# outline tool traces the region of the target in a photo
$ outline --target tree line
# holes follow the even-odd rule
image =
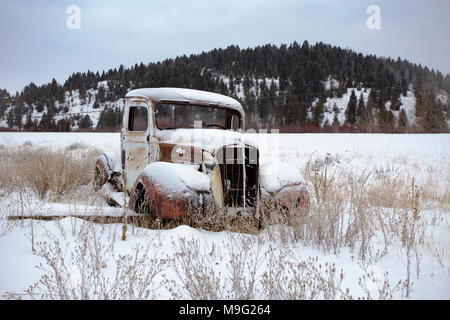
[[[27,129],[58,130],[70,129],[76,124],[81,128],[91,128],[93,124],[89,115],[69,115],[66,119],[54,120],[56,115],[70,114],[70,95],[76,89],[81,103],[92,104],[94,109],[102,110],[96,127],[100,129],[120,127],[121,110],[109,103],[122,99],[130,89],[145,87],[183,87],[216,92],[231,96],[241,101],[246,112],[248,127],[277,127],[295,131],[309,131],[402,132],[443,132],[447,130],[448,106],[435,98],[440,93],[450,95],[450,75],[403,60],[366,55],[320,42],[312,45],[305,41],[301,45],[296,42],[289,45],[267,45],[244,49],[234,46],[193,55],[185,55],[159,62],[146,64],[140,63],[125,69],[123,65],[100,73],[91,71],[74,73],[61,85],[54,79],[50,83],[40,86],[30,83],[19,93],[11,95],[4,90],[0,90],[0,118],[7,119],[8,126]],[[330,123],[324,120],[324,105],[328,98],[341,98],[348,88],[362,88],[371,89],[367,104],[352,92],[345,113],[344,125],[335,119]],[[415,122],[410,124],[400,101],[400,95],[405,95],[412,88],[416,99]],[[30,116],[33,110],[45,113],[37,123]],[[326,79],[334,79],[337,85],[323,86]],[[390,108],[386,108],[386,101],[390,101]],[[395,120],[394,111],[399,111]]]

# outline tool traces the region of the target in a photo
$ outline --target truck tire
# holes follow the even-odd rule
[[[99,160],[96,161],[96,162],[94,178],[93,184],[94,188],[95,191],[99,191],[107,181],[108,179],[108,175],[104,167],[104,164]]]

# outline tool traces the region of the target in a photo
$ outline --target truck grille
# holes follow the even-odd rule
[[[220,148],[216,152],[216,157],[219,164],[224,198],[224,205],[227,207],[244,207],[244,198],[245,200],[245,206],[253,207],[258,191],[258,164],[259,154],[256,148],[246,145],[245,147],[234,145]],[[244,196],[245,189],[245,198]]]

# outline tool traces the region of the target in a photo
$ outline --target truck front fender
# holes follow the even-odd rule
[[[292,165],[287,163],[278,162],[276,163],[269,163],[260,166],[260,178],[261,192],[263,199],[271,199],[281,206],[289,208],[294,207],[309,208],[310,197],[307,189],[300,174],[299,170]]]
[[[147,165],[136,181],[130,194],[130,208],[143,212],[146,211],[158,217],[165,219],[170,219],[187,217],[192,212],[203,209],[207,201],[213,201],[210,195],[210,179],[208,175],[198,171],[190,165],[170,163],[166,162],[157,162]],[[146,209],[142,211],[139,205]]]

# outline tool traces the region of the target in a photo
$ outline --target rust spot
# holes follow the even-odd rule
[[[287,187],[281,191],[276,197],[276,202],[281,205],[288,208],[294,206],[304,208],[308,208],[310,201],[309,194],[306,188],[303,184]]]
[[[131,170],[140,171],[144,169],[144,168],[147,164],[145,160],[146,160],[147,156],[147,150],[145,146],[140,146],[138,147],[131,147],[129,150],[129,155],[126,160],[127,166],[127,170]]]

